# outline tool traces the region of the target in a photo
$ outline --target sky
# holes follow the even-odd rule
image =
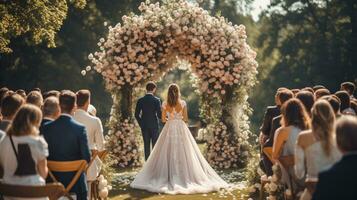
[[[258,19],[259,14],[270,4],[270,0],[255,0],[252,5],[252,13],[251,13],[253,17],[253,18],[256,22]]]

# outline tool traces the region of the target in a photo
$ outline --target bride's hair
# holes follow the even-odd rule
[[[176,106],[179,100],[180,96],[180,90],[178,85],[176,84],[171,84],[168,89],[167,97],[167,101],[168,105],[172,107]]]

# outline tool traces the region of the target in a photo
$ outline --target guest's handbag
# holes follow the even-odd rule
[[[33,175],[37,174],[36,167],[36,165],[33,159],[31,154],[31,150],[28,144],[18,144],[18,151],[17,153],[11,134],[10,137],[11,144],[17,160],[17,167],[14,175],[20,176]]]

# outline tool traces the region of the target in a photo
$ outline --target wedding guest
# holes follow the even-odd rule
[[[298,89],[292,89],[291,91],[293,92],[294,96],[294,98],[296,94],[302,90]]]
[[[97,112],[96,108],[91,104],[90,104],[88,108],[88,113],[93,116],[96,116]]]
[[[36,91],[32,91],[27,95],[26,102],[26,103],[35,105],[36,106],[40,108],[42,107],[43,103],[43,98],[40,92]]]
[[[343,114],[352,115],[356,115],[356,114],[352,108],[350,106],[350,95],[345,91],[339,91],[334,94],[339,98],[341,102],[340,111]]]
[[[0,165],[4,172],[2,181],[7,184],[22,185],[45,185],[45,179],[48,173],[46,156],[48,156],[48,151],[47,144],[43,138],[39,136],[39,128],[42,116],[40,109],[33,105],[26,104],[20,108],[15,117],[12,124],[7,133],[7,134],[0,144]]]
[[[48,160],[57,161],[63,161],[86,160],[88,163],[91,159],[86,130],[84,126],[75,121],[72,116],[74,112],[76,104],[76,95],[72,91],[64,90],[59,97],[59,102],[61,110],[61,114],[59,118],[52,122],[45,125],[42,130],[44,138],[46,139],[49,149],[49,155]],[[71,192],[75,193],[79,200],[87,199],[87,187],[85,174],[83,173],[71,190]],[[54,173],[55,177],[66,187],[72,179],[75,173],[56,172],[58,173]]]
[[[303,105],[299,99],[293,98],[284,103],[282,107],[282,127],[277,130],[275,136],[273,145],[272,156],[273,162],[277,162],[280,166],[279,159],[282,156],[290,156],[295,154],[295,146],[298,136],[300,132],[309,128],[310,120],[308,115]],[[282,182],[288,185],[290,189],[292,187],[298,190],[303,186],[302,180],[296,178],[292,167],[287,169],[281,166],[282,172]],[[289,177],[292,177],[291,181]],[[293,185],[289,184],[292,183]]]
[[[76,110],[74,115],[74,119],[82,124],[86,127],[88,138],[89,146],[91,150],[100,150],[98,151],[104,150],[104,142],[103,129],[101,121],[98,117],[91,116],[87,111],[89,107],[91,98],[91,94],[89,90],[79,90],[76,95],[77,95],[77,110]]]
[[[14,92],[18,94],[23,98],[26,99],[27,95],[25,91],[26,90],[20,89],[19,89]]]
[[[349,93],[351,99],[355,99],[353,95],[355,91],[356,87],[354,83],[350,82],[345,82],[341,84],[341,88],[340,90],[348,92],[348,95]]]
[[[50,97],[46,99],[45,100],[42,108],[43,114],[43,118],[41,124],[41,130],[44,126],[44,125],[55,120],[59,117],[61,113],[60,109],[59,102],[58,98],[54,97]]]
[[[308,91],[302,91],[298,93],[297,92],[296,98],[300,100],[304,106],[304,107],[306,110],[309,116],[311,116],[311,110],[315,102],[315,99],[314,94]]]
[[[351,108],[353,109],[356,114],[357,112],[357,100],[352,100],[350,104],[351,104]]]
[[[333,110],[329,103],[325,100],[318,100],[314,105],[312,109],[311,130],[301,132],[298,136],[297,143],[295,147],[295,173],[297,178],[302,179],[317,178],[319,172],[323,170],[327,169],[340,159],[341,155],[335,143],[333,135],[334,133],[335,115]],[[300,199],[303,200],[311,200],[311,195],[306,188]]]
[[[273,175],[272,167],[273,165],[271,156],[272,152],[272,148],[274,140],[275,133],[277,129],[281,126],[280,124],[282,115],[278,115],[277,117],[274,117],[271,123],[271,128],[268,139],[266,141],[263,145],[263,152],[264,152],[263,156],[263,160],[262,160],[264,165],[265,173],[269,176]],[[283,104],[290,99],[293,98],[293,94],[290,90],[286,89],[282,90],[278,93],[278,100],[282,106],[282,104]]]
[[[340,199],[347,200],[357,199],[356,181],[357,179],[357,124],[357,118],[352,116],[342,116],[338,121],[335,129],[337,145],[341,151],[343,155],[342,159],[331,167],[331,168],[319,174],[317,186],[312,199],[315,200],[330,200]]]
[[[40,93],[41,95],[42,92],[40,88],[35,88],[31,91],[36,91]]]
[[[9,126],[10,128],[11,123],[15,116],[17,112],[23,104],[24,102],[24,100],[20,95],[16,94],[11,94],[13,95],[8,95],[3,98],[1,105],[1,113],[3,117],[1,121],[0,122],[0,130],[4,131],[5,133],[7,130]]]
[[[314,93],[314,92],[313,88],[309,87],[306,87],[301,90],[303,91],[308,91],[312,93]]]
[[[43,95],[43,99],[47,99],[49,97],[53,96],[57,98],[59,98],[60,94],[60,92],[56,90],[52,90],[45,92]]]
[[[315,91],[314,96],[315,94],[315,99],[317,100],[324,96],[327,96],[331,94],[329,90],[325,88],[321,89],[319,89]]]
[[[333,109],[333,110],[335,114],[335,118],[338,119],[341,115],[340,111],[340,107],[341,103],[338,97],[334,95],[328,95],[330,96],[326,96],[321,99],[323,99],[327,100]]]
[[[313,88],[314,92],[315,92],[320,89],[326,89],[326,87],[322,85],[315,85]]]
[[[0,122],[2,120],[1,109],[1,102],[3,98],[9,90],[9,89],[5,87],[1,87],[3,88],[0,88]]]

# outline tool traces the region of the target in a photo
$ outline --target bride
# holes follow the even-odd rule
[[[150,156],[140,172],[139,172],[130,186],[133,188],[147,190],[151,192],[173,194],[183,194],[206,193],[219,190],[219,189],[228,187],[227,183],[219,177],[217,173],[210,166],[201,153],[185,122],[188,120],[187,113],[187,107],[185,101],[181,100],[179,88],[176,84],[171,84],[168,90],[167,101],[162,104],[162,121],[166,123]]]

